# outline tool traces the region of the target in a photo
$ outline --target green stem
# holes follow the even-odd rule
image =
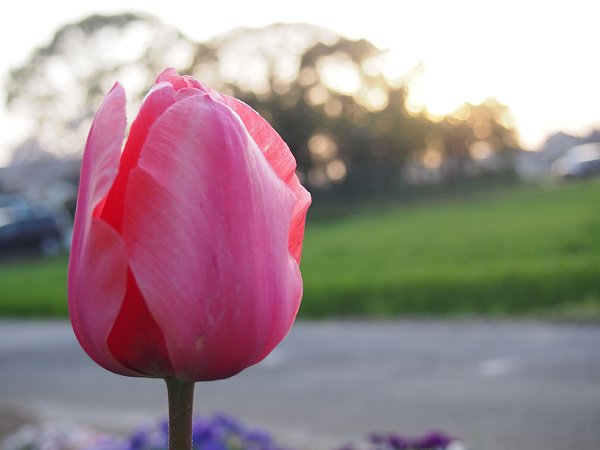
[[[165,379],[167,385],[169,409],[169,425],[168,438],[169,442],[168,447],[169,450],[192,450],[192,420],[193,408],[194,382],[186,382],[173,378]]]

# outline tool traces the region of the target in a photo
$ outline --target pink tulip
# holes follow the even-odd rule
[[[178,75],[173,68],[162,71],[133,122],[122,155],[121,148],[126,126],[124,89],[117,83],[105,98],[90,129],[83,160],[69,271],[69,309],[74,332],[86,353],[102,367],[122,375],[169,378],[191,382],[227,378],[264,359],[287,334],[296,316],[302,293],[302,282],[299,268],[306,212],[311,200],[295,174],[295,161],[285,142],[259,114],[237,99],[215,92],[191,77]]]

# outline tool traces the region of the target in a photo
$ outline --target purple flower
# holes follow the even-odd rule
[[[269,434],[261,430],[247,428],[234,418],[223,414],[216,414],[211,419],[195,419],[192,426],[192,437],[194,450],[230,450],[234,449],[253,450],[284,450],[272,438]],[[154,425],[142,426],[127,438],[121,439],[107,439],[97,443],[95,448],[86,450],[167,450],[168,428],[166,421],[162,421]]]
[[[455,439],[443,433],[438,431],[434,431],[414,440],[413,443],[413,447],[416,449],[445,449],[449,444],[455,440]]]
[[[226,431],[232,433],[238,434],[244,432],[244,428],[240,422],[232,417],[221,413],[216,413],[211,420],[214,425],[221,428]]]
[[[408,437],[397,434],[388,434],[374,433],[370,434],[368,439],[369,443],[374,445],[368,450],[443,450],[447,448],[450,443],[455,440],[444,433],[435,431],[418,437]]]

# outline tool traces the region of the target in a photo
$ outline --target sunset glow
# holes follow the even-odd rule
[[[390,79],[409,80],[410,94],[407,107],[413,111],[425,111],[434,116],[450,114],[464,102],[478,103],[492,96],[510,108],[523,146],[529,149],[537,149],[549,134],[558,131],[585,133],[600,125],[600,66],[595,59],[596,27],[593,3],[580,0],[545,3],[512,1],[410,1],[401,3],[393,14],[387,1],[377,0],[369,1],[369,11],[360,5],[308,0],[294,8],[285,3],[269,0],[246,3],[219,2],[211,5],[209,10],[191,14],[190,10],[201,9],[196,2],[184,2],[176,8],[164,2],[136,0],[77,2],[73,0],[58,0],[51,3],[40,3],[33,15],[27,3],[15,3],[7,14],[0,16],[0,26],[3,42],[12,42],[3,51],[0,72],[24,62],[34,47],[46,44],[58,27],[93,13],[110,13],[132,10],[152,14],[179,28],[192,39],[203,41],[240,26],[261,27],[276,22],[306,22],[325,27],[354,39],[367,39],[387,52],[382,72]],[[3,132],[0,141],[0,163],[4,162],[6,150],[20,139],[27,119],[10,115],[1,106],[0,115]],[[324,67],[327,77],[326,83],[345,93],[357,91],[357,81],[351,71],[332,67]],[[385,107],[385,98],[377,91],[365,95],[365,105],[371,109]],[[311,101],[324,102],[328,99],[315,92]]]

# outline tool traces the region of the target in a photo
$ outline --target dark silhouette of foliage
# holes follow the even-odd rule
[[[212,87],[246,101],[270,121],[289,145],[297,159],[299,172],[305,183],[314,191],[324,190],[351,193],[394,188],[411,179],[410,173],[419,175],[413,180],[444,182],[482,173],[479,161],[495,155],[510,154],[505,150],[519,146],[506,107],[491,99],[481,105],[465,105],[453,114],[439,121],[409,113],[406,107],[409,79],[392,82],[385,78],[381,69],[384,53],[366,40],[353,40],[315,26],[304,24],[276,24],[260,29],[239,28],[205,43],[192,42],[175,29],[164,25],[156,18],[134,14],[108,16],[95,15],[59,29],[48,45],[35,51],[23,66],[12,71],[6,85],[8,106],[27,111],[36,124],[32,133],[43,150],[66,153],[80,151],[91,119],[102,97],[116,80],[123,81],[131,100],[137,105],[158,72],[171,64],[182,73],[192,74]],[[420,75],[414,70],[406,78]]]

